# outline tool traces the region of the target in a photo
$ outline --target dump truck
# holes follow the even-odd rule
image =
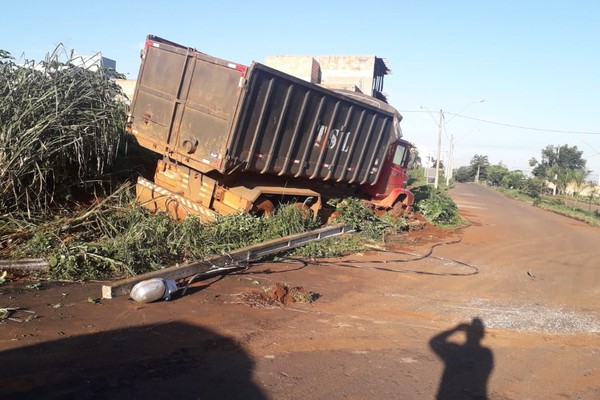
[[[161,155],[156,167],[153,181],[139,177],[136,187],[137,199],[149,209],[164,211],[181,220],[192,214],[203,220],[212,220],[219,214],[225,215],[240,212],[269,215],[280,203],[293,203],[315,215],[328,200],[333,198],[356,197],[363,199],[379,210],[395,209],[397,214],[410,211],[414,197],[406,188],[407,168],[410,158],[410,143],[403,139],[400,127],[401,115],[390,105],[372,97],[351,92],[336,92],[294,77],[257,62],[248,66],[214,57],[150,34],[146,40],[127,125],[127,131],[136,137],[140,145]]]

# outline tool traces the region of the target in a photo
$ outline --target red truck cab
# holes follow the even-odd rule
[[[412,160],[411,155],[412,144],[407,141],[402,139],[398,139],[395,145],[391,145],[383,164],[381,174],[378,181],[373,185],[365,185],[361,187],[364,192],[372,196],[371,202],[378,208],[388,209],[394,208],[396,213],[407,215],[412,211],[412,207],[414,203],[414,195],[406,188],[408,177],[407,172]]]

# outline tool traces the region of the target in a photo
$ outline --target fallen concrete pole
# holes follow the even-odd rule
[[[13,260],[0,260],[0,270],[3,269],[21,270],[28,271],[39,271],[43,272],[48,270],[49,266],[47,261],[43,259],[17,259]]]
[[[178,265],[110,283],[102,286],[102,298],[110,299],[120,295],[128,295],[135,284],[153,278],[161,278],[167,280],[178,280],[206,273],[226,272],[241,266],[245,263],[258,260],[267,255],[274,254],[301,246],[305,244],[348,233],[354,231],[350,226],[339,224],[307,232],[288,236],[235,250],[224,255],[216,256],[206,260],[196,261],[182,265]]]

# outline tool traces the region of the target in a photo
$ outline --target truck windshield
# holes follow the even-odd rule
[[[407,148],[400,144],[397,147],[393,160],[393,164],[403,167],[405,167],[406,160],[408,159],[407,154]]]

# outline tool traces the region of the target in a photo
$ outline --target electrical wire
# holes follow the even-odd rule
[[[295,268],[282,270],[283,271],[274,271],[270,269],[266,269],[256,273],[269,274],[275,274],[302,270],[311,264],[310,262],[304,259],[295,258],[291,257],[283,257],[276,260],[266,261],[255,261],[249,262],[247,267],[241,272],[237,272],[234,274],[239,275],[253,274],[256,272],[244,272],[251,267],[263,264],[284,264],[297,263],[301,265]]]
[[[496,122],[468,116],[464,115],[455,114],[448,112],[446,113],[455,116],[453,117],[458,117],[476,121],[490,124],[520,129],[536,131],[544,132],[559,133],[571,134],[592,135],[600,135],[600,132],[586,131],[574,131],[560,130],[530,127],[518,125]]]
[[[311,262],[305,259],[300,259],[292,257],[283,257],[276,260],[243,262],[236,262],[224,267],[212,269],[195,275],[187,279],[186,284],[179,289],[183,289],[181,296],[185,295],[191,284],[194,280],[199,279],[204,280],[213,277],[217,274],[222,276],[218,280],[226,275],[269,274],[297,271],[301,270],[310,265],[330,265],[347,268],[399,273],[411,273],[420,275],[437,276],[445,276],[464,277],[479,274],[479,268],[468,263],[456,260],[432,255],[433,251],[436,247],[457,244],[461,242],[463,238],[459,237],[458,239],[445,242],[436,243],[430,246],[426,253],[421,254],[392,250],[374,248],[374,250],[383,253],[412,256],[412,258],[401,258],[385,260],[367,260],[349,259],[337,261],[322,261],[316,260]],[[358,266],[354,264],[388,264],[414,262],[422,260],[427,258],[432,258],[443,261],[448,261],[468,268],[472,271],[465,273],[452,272],[450,273],[442,273],[405,269],[399,269],[387,267],[373,267],[365,265]],[[300,263],[300,266],[292,269],[288,269],[281,271],[275,271],[268,269],[262,271],[250,272],[246,272],[249,268],[263,264],[274,264],[291,263]],[[216,266],[204,261],[214,267]]]
[[[405,273],[412,273],[421,275],[440,276],[471,276],[479,273],[479,268],[473,265],[460,261],[454,259],[450,259],[432,255],[433,251],[435,247],[460,243],[462,238],[453,241],[443,242],[432,245],[426,253],[421,255],[413,253],[398,251],[381,249],[376,251],[385,253],[409,255],[414,257],[409,259],[371,260],[343,260],[340,262],[321,261],[316,264],[334,265],[351,268],[373,270],[377,270],[386,272]],[[398,269],[385,267],[356,266],[352,264],[387,264],[413,262],[425,259],[426,258],[432,258],[444,261],[449,261],[469,268],[471,271],[467,273],[438,273],[434,272],[405,269]]]
[[[387,272],[404,273],[411,273],[423,275],[438,276],[471,276],[479,273],[479,268],[468,263],[456,260],[432,255],[433,251],[436,247],[456,244],[461,242],[462,238],[459,239],[433,244],[426,253],[420,254],[398,251],[382,249],[375,249],[375,251],[384,253],[408,255],[414,258],[405,258],[385,260],[362,260],[354,259],[335,261],[326,261],[318,260],[310,261],[293,258],[285,258],[275,261],[268,261],[268,263],[283,263],[287,261],[291,261],[305,263],[300,267],[292,270],[278,271],[273,271],[269,270],[256,273],[279,273],[299,270],[304,268],[309,265],[330,265],[357,269],[376,270]],[[434,272],[405,269],[399,269],[383,267],[358,266],[354,264],[388,264],[413,262],[422,260],[428,258],[432,258],[443,261],[448,261],[469,268],[471,271],[467,273],[438,273]],[[252,262],[253,265],[267,263],[263,261]]]
[[[592,131],[576,131],[562,130],[541,128],[531,127],[521,125],[511,124],[493,121],[472,117],[466,115],[448,112],[444,111],[445,114],[452,115],[453,118],[458,117],[476,121],[485,123],[489,124],[503,126],[518,129],[529,130],[541,132],[561,133],[568,134],[593,135],[600,135],[600,132]],[[422,113],[428,111],[418,110],[399,110],[399,112],[404,113]]]

